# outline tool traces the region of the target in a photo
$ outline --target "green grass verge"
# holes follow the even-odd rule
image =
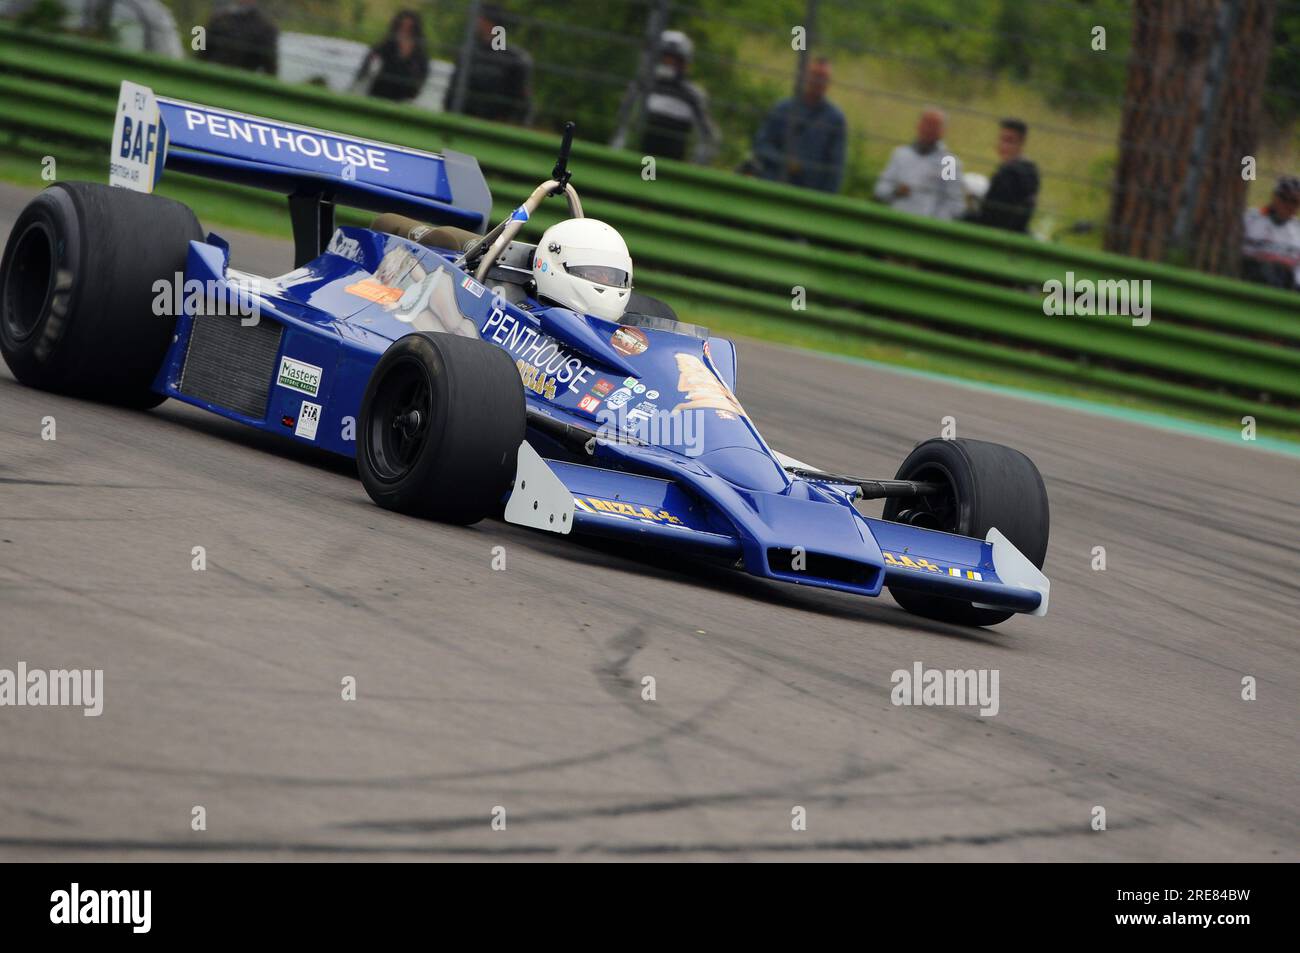
[[[1240,420],[1095,387],[1064,382],[1056,378],[905,347],[846,334],[828,328],[753,315],[738,309],[673,303],[683,320],[702,325],[722,335],[753,339],[862,359],[989,384],[1169,416],[1234,431],[1240,430]],[[164,180],[158,192],[188,204],[206,226],[227,227],[287,240],[292,237],[282,198],[263,192],[178,175]],[[42,177],[41,154],[11,142],[0,156],[0,179],[36,190],[48,184]],[[59,179],[106,180],[106,160],[61,153],[56,170]],[[1267,427],[1268,437],[1300,443],[1300,431],[1283,428]],[[342,209],[339,220],[346,224],[363,224],[369,217],[363,213]]]

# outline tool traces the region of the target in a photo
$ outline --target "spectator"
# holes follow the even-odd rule
[[[371,48],[359,69],[354,84],[355,88],[372,96],[401,102],[410,101],[417,97],[425,84],[429,71],[429,59],[420,16],[412,10],[401,10],[392,18],[385,38]]]
[[[276,76],[278,69],[278,28],[259,7],[258,0],[238,0],[235,4],[213,15],[206,28],[206,45],[200,56],[214,63]]]
[[[846,123],[842,112],[826,98],[831,79],[829,60],[823,57],[811,63],[805,73],[800,96],[782,101],[772,109],[755,136],[753,148],[756,173],[763,178],[833,193],[840,189],[844,170],[846,142]]]
[[[918,123],[915,143],[897,146],[874,189],[876,198],[898,210],[933,218],[955,219],[965,212],[965,197],[962,184],[960,162],[948,153],[942,138],[947,117],[938,108],[927,108],[922,114]]]
[[[1285,176],[1278,181],[1269,204],[1259,209],[1246,210],[1244,221],[1243,262],[1243,276],[1246,280],[1292,290],[1300,289],[1300,224],[1295,217],[1300,204],[1300,178]]]
[[[479,7],[474,46],[468,52],[468,65],[463,105],[460,109],[464,114],[492,120],[526,123],[531,113],[531,92],[532,60],[528,53],[512,42],[507,42],[504,29],[506,16],[500,6],[484,4]],[[466,64],[458,57],[454,74],[447,90],[444,106],[449,111],[454,109],[458,79]]]
[[[1001,163],[994,175],[979,210],[966,216],[970,221],[991,227],[1022,233],[1027,231],[1028,224],[1034,212],[1039,186],[1039,177],[1036,165],[1022,156],[1027,130],[1026,123],[1017,119],[1003,119],[1000,124],[997,151]]]
[[[694,145],[690,152],[692,161],[706,165],[716,156],[719,136],[710,113],[707,95],[702,88],[686,78],[693,60],[694,46],[687,34],[676,30],[665,30],[660,37],[657,49],[659,58],[654,68],[652,83],[648,90],[643,90],[639,81],[632,83],[624,96],[633,100],[627,120],[610,144],[619,149],[624,145],[628,129],[641,122],[640,150],[646,155],[682,160],[687,157],[689,144],[694,134]]]

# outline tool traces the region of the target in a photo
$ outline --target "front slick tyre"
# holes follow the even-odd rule
[[[375,503],[387,509],[455,524],[469,525],[497,512],[514,479],[518,450],[525,434],[525,403],[518,370],[506,352],[482,340],[448,334],[418,333],[401,338],[386,351],[374,369],[363,397],[358,429],[358,469],[365,488]]]
[[[883,519],[985,540],[990,528],[996,527],[1040,570],[1046,557],[1050,521],[1047,495],[1040,473],[1029,458],[1013,448],[978,440],[933,438],[916,446],[897,471],[897,479],[942,483],[948,490],[933,497],[886,500]],[[981,608],[970,603],[902,589],[891,589],[891,595],[900,606],[915,615],[970,626],[991,626],[1006,620],[1015,613],[1006,610]]]

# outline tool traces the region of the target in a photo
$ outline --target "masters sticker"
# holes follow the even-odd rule
[[[284,356],[281,362],[277,378],[278,385],[306,394],[313,397],[318,395],[323,373],[322,368]]]
[[[303,400],[294,433],[298,436],[310,440],[315,440],[320,420],[321,405]]]

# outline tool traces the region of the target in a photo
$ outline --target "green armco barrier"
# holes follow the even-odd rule
[[[1072,379],[1114,391],[1133,394],[1236,419],[1243,415],[1293,428],[1300,426],[1300,410],[1247,400],[1160,379],[1139,376],[1082,361],[1011,348],[980,340],[963,338],[856,311],[809,307],[807,317],[850,334],[866,335],[906,345],[1063,379]],[[713,308],[725,308],[778,321],[790,319],[788,303],[760,293],[654,271],[638,283],[643,289],[662,294],[672,301],[690,301]]]
[[[1300,398],[1300,297],[1168,266],[1052,244],[967,225],[918,219],[860,200],[824,195],[667,161],[659,162],[653,179],[643,178],[641,157],[579,141],[572,163],[587,213],[617,223],[637,255],[639,285],[684,299],[794,324],[810,320],[849,333],[1040,373],[1212,412],[1298,425]],[[73,38],[24,32],[0,23],[0,94],[6,103],[0,129],[35,143],[64,143],[89,153],[107,150],[119,82],[125,77],[151,86],[161,94],[433,150],[455,148],[478,157],[501,210],[549,171],[557,144],[554,136],[299,86],[191,61],[163,60]],[[1135,329],[1125,317],[1048,317],[1043,312],[1042,282],[1069,273],[1079,280],[1150,280],[1154,317],[1149,325]],[[807,311],[790,307],[794,287],[805,289]],[[553,222],[558,210],[537,215],[530,232]]]

